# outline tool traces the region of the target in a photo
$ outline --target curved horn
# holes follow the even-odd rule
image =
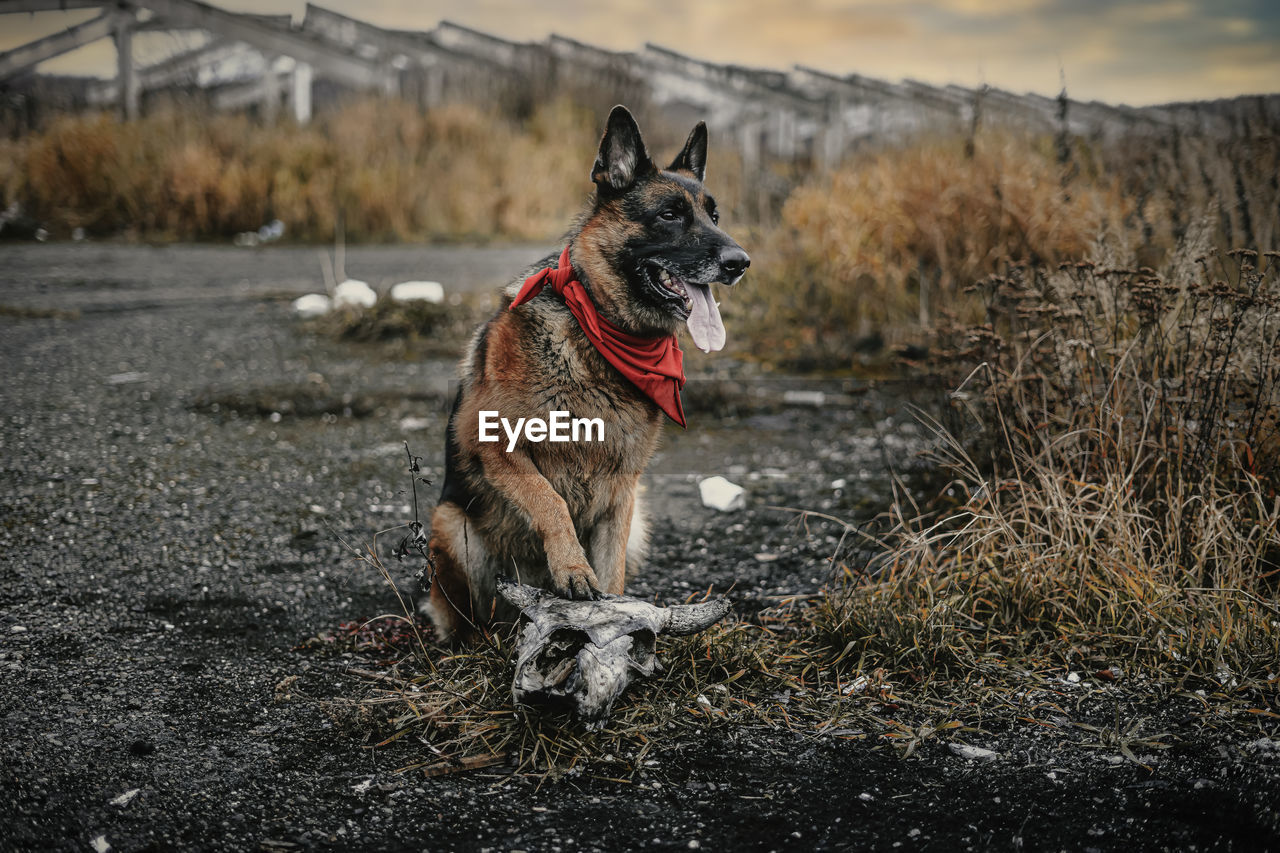
[[[707,628],[725,616],[731,608],[730,600],[722,598],[694,604],[674,605],[660,609],[664,616],[664,632],[676,635],[685,635],[697,633]]]
[[[536,603],[544,592],[539,588],[514,582],[504,576],[499,576],[496,581],[497,592],[509,603],[517,608],[522,610]]]

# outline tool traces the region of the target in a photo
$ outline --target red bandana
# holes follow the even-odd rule
[[[656,339],[638,337],[619,330],[598,314],[596,308],[582,285],[575,277],[567,245],[559,257],[558,267],[545,269],[527,278],[510,307],[514,309],[538,295],[546,284],[550,283],[555,292],[562,297],[588,338],[601,355],[661,408],[666,414],[683,427],[685,423],[679,392],[685,381],[682,365],[682,353],[674,335]]]

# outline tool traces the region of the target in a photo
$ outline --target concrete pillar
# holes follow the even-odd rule
[[[754,181],[756,171],[759,167],[761,154],[760,147],[760,129],[754,121],[745,121],[738,127],[739,143],[744,171],[750,180]]]
[[[439,106],[444,102],[445,82],[445,73],[443,68],[439,66],[430,66],[424,70],[425,81],[423,89],[423,95],[422,104],[424,108],[431,109]]]
[[[131,121],[139,117],[139,82],[134,68],[132,50],[132,38],[135,21],[132,15],[122,14],[116,17],[114,37],[117,51],[117,93],[119,101],[119,113],[122,120]]]
[[[294,118],[299,125],[306,125],[312,117],[312,91],[313,73],[312,68],[308,63],[297,62],[292,74],[292,103]]]
[[[274,123],[278,117],[280,104],[280,88],[278,72],[275,67],[275,58],[269,55],[265,57],[266,66],[260,79],[261,91],[260,113],[262,121],[267,124]]]
[[[838,165],[842,159],[846,143],[846,132],[844,114],[845,110],[843,98],[833,97],[828,103],[823,126],[819,133],[819,166],[822,171],[830,171]]]
[[[400,94],[400,80],[399,73],[395,68],[391,68],[386,71],[383,77],[381,88],[382,94],[387,97],[398,97]]]

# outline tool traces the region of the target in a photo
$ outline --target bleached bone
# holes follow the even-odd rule
[[[632,597],[604,595],[597,601],[574,601],[560,598],[547,591],[499,577],[497,587],[500,596],[521,611],[525,622],[518,644],[513,696],[520,705],[545,705],[570,710],[594,728],[602,727],[616,700],[635,677],[648,677],[663,670],[654,648],[658,634],[686,635],[696,633],[722,619],[731,608],[728,600],[720,599],[694,604],[659,607]]]

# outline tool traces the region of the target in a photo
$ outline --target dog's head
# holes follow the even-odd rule
[[[596,186],[595,204],[573,241],[574,259],[600,312],[619,328],[638,335],[658,337],[672,334],[686,323],[696,345],[705,351],[720,350],[726,335],[710,287],[711,283],[736,284],[751,262],[746,252],[718,226],[716,202],[703,185],[707,156],[707,129],[701,121],[695,126],[683,148],[667,169],[659,169],[649,157],[636,122],[626,107],[616,106],[610,114],[591,176]]]

